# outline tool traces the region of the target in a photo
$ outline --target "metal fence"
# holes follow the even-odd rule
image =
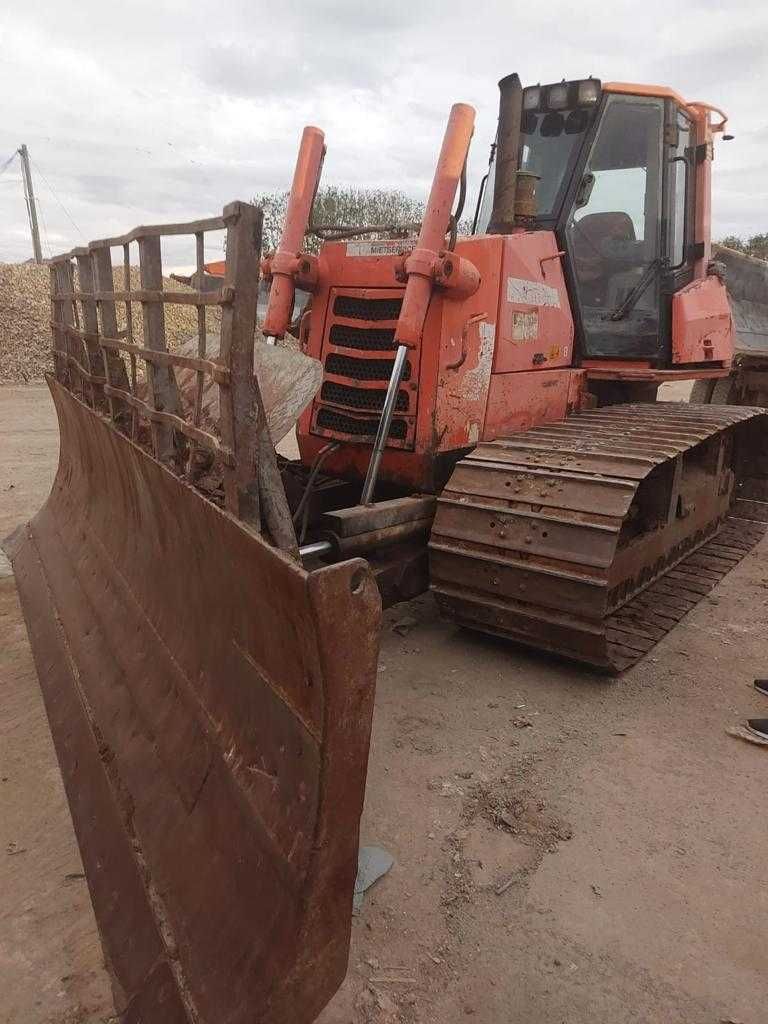
[[[53,258],[50,263],[54,370],[57,381],[137,443],[147,437],[151,455],[175,473],[193,480],[195,452],[209,452],[223,464],[224,507],[257,531],[264,525],[276,545],[298,557],[296,539],[254,369],[254,346],[261,251],[262,210],[242,201],[226,205],[221,216],[187,223],[141,226],[121,236],[99,240]],[[205,233],[226,230],[226,265],[222,286],[214,291],[164,289],[161,239],[168,236],[194,235],[198,278],[203,279]],[[197,354],[191,357],[168,350],[164,306],[171,304],[197,307]],[[219,387],[219,436],[201,427],[202,397],[207,375]],[[190,416],[184,414],[175,373],[176,366],[196,373],[195,398]],[[207,357],[206,307],[219,307],[221,318],[219,355],[216,359]],[[122,249],[123,288],[115,288],[112,249]],[[139,290],[131,287],[131,244],[138,245]],[[134,309],[141,306],[143,345],[134,338]],[[123,303],[126,327],[122,331],[118,325],[118,304]]]

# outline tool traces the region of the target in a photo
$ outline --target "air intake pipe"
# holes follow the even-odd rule
[[[518,74],[511,74],[499,81],[499,113],[496,146],[493,206],[487,233],[498,234],[510,234],[515,226],[515,207],[520,143],[523,90]]]

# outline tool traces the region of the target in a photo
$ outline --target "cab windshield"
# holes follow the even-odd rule
[[[592,118],[592,112],[584,108],[552,112],[524,111],[521,122],[521,141],[519,170],[537,175],[538,179],[536,191],[537,219],[555,219],[583,140]],[[492,213],[496,163],[495,156],[490,165],[477,225],[478,234],[486,231]]]

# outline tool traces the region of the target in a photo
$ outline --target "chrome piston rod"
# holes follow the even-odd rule
[[[397,349],[381,415],[366,476],[363,487],[360,501],[361,505],[371,504],[378,476],[380,463],[390,428],[407,355],[407,346],[400,344]]]
[[[380,463],[390,428],[407,355],[407,346],[399,345],[396,352],[372,452],[363,487],[360,502],[361,506],[371,504],[378,476]],[[334,548],[330,542],[322,540],[309,543],[300,547],[299,552],[303,559],[329,553]]]
[[[308,543],[299,548],[299,553],[302,559],[315,556],[326,554],[333,550],[333,546],[328,540],[321,540]]]

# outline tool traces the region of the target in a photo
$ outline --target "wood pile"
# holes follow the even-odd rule
[[[52,369],[50,320],[51,316],[49,267],[45,265],[0,263],[0,384],[34,383],[43,380],[44,373]],[[188,338],[197,332],[197,313],[194,306],[165,305],[166,336],[169,348],[174,351]],[[142,313],[140,303],[134,303],[132,311],[134,342],[143,345]],[[208,332],[218,333],[220,326],[220,310],[216,307],[206,307],[206,321]],[[125,305],[117,302],[118,327],[122,332],[126,326]],[[164,289],[171,291],[182,291],[186,286],[168,278],[164,278]],[[118,267],[114,272],[115,290],[122,290],[124,286],[123,269]],[[138,268],[131,268],[131,290],[138,290],[140,285]]]
[[[42,379],[44,371],[51,367],[50,350],[50,327],[49,271],[47,267],[24,263],[20,264],[0,264],[0,383],[25,383]]]

